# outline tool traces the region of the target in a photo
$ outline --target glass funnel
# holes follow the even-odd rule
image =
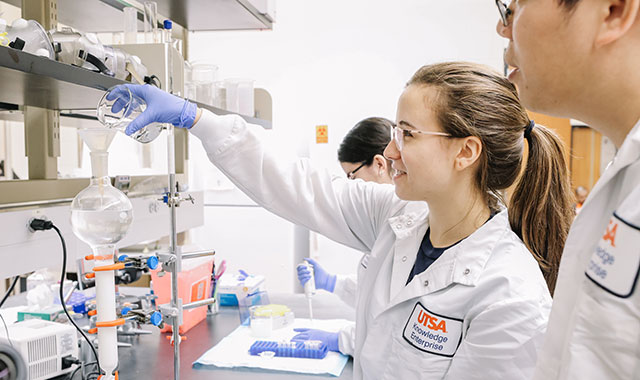
[[[146,102],[141,98],[135,95],[125,86],[121,85],[109,89],[102,97],[97,106],[97,118],[105,127],[118,130],[124,132],[127,126],[146,109]],[[162,131],[163,127],[161,123],[151,123],[142,128],[130,136],[132,138],[141,143],[148,143],[156,139]]]

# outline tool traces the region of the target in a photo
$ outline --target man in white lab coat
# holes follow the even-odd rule
[[[611,139],[618,149],[616,156],[593,189],[570,231],[563,255],[548,328],[536,371],[535,380],[640,379],[640,292],[637,288],[640,264],[640,0],[519,0],[508,5],[497,2],[502,17],[497,26],[498,33],[510,41],[505,56],[506,62],[515,68],[508,78],[518,86],[521,99],[529,109],[557,116],[580,119]]]

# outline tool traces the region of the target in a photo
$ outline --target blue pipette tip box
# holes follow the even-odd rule
[[[255,341],[249,349],[250,354],[256,356],[264,356],[260,353],[267,352],[274,352],[276,357],[293,357],[300,358],[321,359],[325,358],[328,352],[327,346],[323,343],[319,341],[287,341],[283,342],[267,341]]]

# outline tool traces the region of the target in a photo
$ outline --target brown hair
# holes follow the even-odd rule
[[[424,66],[416,72],[407,85],[419,85],[432,86],[439,92],[434,107],[440,123],[444,131],[455,137],[475,136],[480,138],[483,146],[476,175],[476,183],[492,211],[500,210],[499,202],[505,203],[500,192],[517,182],[508,206],[509,221],[512,229],[519,236],[538,262],[552,295],[555,287],[560,259],[568,231],[574,216],[569,176],[562,143],[558,136],[548,128],[536,125],[528,137],[529,153],[525,168],[521,176],[524,150],[524,132],[530,121],[526,111],[519,101],[516,89],[508,80],[490,68],[473,63],[451,62]]]

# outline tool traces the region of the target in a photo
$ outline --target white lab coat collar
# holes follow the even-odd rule
[[[419,248],[428,227],[428,208],[425,208],[422,202],[410,203],[406,206],[404,214],[389,218],[388,222],[396,237],[392,262],[392,274],[390,284],[389,302],[404,288],[410,270],[415,260],[415,256]]]
[[[609,166],[602,175],[589,195],[587,201],[592,198],[613,178],[624,168],[637,161],[640,157],[640,119],[629,133]]]
[[[390,302],[387,309],[409,299],[422,296],[445,288],[454,283],[469,286],[475,286],[496,244],[510,229],[508,218],[506,209],[499,213],[468,237],[455,246],[447,250],[424,272],[414,277],[410,283],[405,286],[406,281],[413,264],[420,245],[428,227],[428,213],[425,209],[422,213],[408,213],[388,219],[397,239],[395,246],[390,293]],[[398,256],[408,253],[414,255],[410,261],[411,265],[402,265],[402,261]]]

